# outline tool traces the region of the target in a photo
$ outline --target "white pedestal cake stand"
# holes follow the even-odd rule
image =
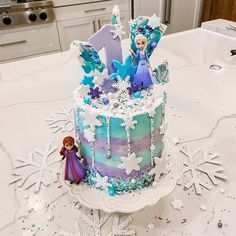
[[[81,204],[88,208],[93,209],[101,210],[108,213],[113,213],[117,212],[122,213],[131,213],[136,212],[144,208],[155,204],[163,197],[167,195],[173,191],[179,178],[182,176],[182,172],[183,162],[182,157],[178,148],[171,139],[166,137],[165,140],[165,153],[163,154],[167,164],[166,166],[165,175],[156,181],[156,186],[147,188],[130,193],[127,193],[123,195],[116,195],[112,197],[105,191],[98,190],[94,188],[90,187],[85,183],[82,183],[78,185],[71,184],[67,181],[64,180],[64,169],[61,175],[61,181],[63,185],[68,189],[70,195],[76,197]],[[157,176],[159,176],[161,172],[157,172]]]

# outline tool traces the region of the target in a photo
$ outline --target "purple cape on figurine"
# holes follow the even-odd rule
[[[148,66],[149,62],[148,56],[146,51],[142,51],[138,49],[136,53],[136,57],[138,62],[138,66],[136,74],[135,74],[133,83],[136,85],[143,87],[149,87],[153,84],[150,71]]]
[[[85,171],[83,167],[79,161],[76,155],[76,151],[73,149],[70,151],[66,150],[64,151],[64,155],[66,158],[65,173],[65,177],[64,175],[65,180],[69,180],[69,181],[77,183],[81,181],[81,180],[85,178]]]

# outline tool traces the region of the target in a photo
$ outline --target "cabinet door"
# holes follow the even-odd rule
[[[90,36],[96,31],[96,22],[94,17],[89,17],[87,18],[80,18],[62,21],[57,22],[59,35],[61,44],[61,47],[62,51],[68,50],[72,41],[77,40],[83,41],[87,41]]]
[[[120,12],[121,20],[122,25],[124,26],[124,30],[126,33],[127,34],[123,37],[126,38],[129,36],[129,12],[127,11],[122,11],[124,12]],[[104,14],[106,15],[97,16],[97,21],[98,29],[100,29],[103,25],[108,24],[110,24],[111,20],[111,14]]]

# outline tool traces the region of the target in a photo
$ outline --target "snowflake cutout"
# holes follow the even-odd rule
[[[81,82],[81,84],[86,85],[88,85],[90,87],[94,87],[95,84],[93,83],[94,77],[95,76],[88,76],[86,74]]]
[[[130,84],[129,80],[129,76],[128,76],[123,79],[119,76],[118,75],[117,81],[116,83],[112,85],[116,90],[117,88],[117,92],[121,94],[127,92],[127,90]]]
[[[131,223],[132,219],[133,220],[131,216],[128,217],[124,220],[120,221],[120,218],[118,214],[114,214],[113,218],[112,231],[106,236],[132,236],[136,235],[136,234],[135,230],[124,229]]]
[[[153,231],[155,227],[154,224],[155,223],[150,222],[152,223],[148,223],[147,225],[147,229]]]
[[[65,132],[69,132],[73,131],[75,127],[74,125],[74,121],[73,108],[71,108],[68,110],[64,109],[66,108],[61,108],[61,111],[53,115],[49,118],[45,120],[49,127],[52,131],[52,133],[56,133],[60,131],[64,133]]]
[[[102,126],[102,122],[97,118],[99,114],[96,112],[89,109],[85,109],[85,110],[80,112],[81,115],[84,120],[83,121],[83,125],[89,125],[91,129],[94,129],[96,125],[97,126]]]
[[[99,73],[99,72],[95,74],[95,79],[93,81],[94,84],[100,87],[103,83],[105,78],[108,78],[109,77],[107,69],[104,69],[102,73]]]
[[[84,136],[87,140],[89,142],[94,142],[95,140],[95,132],[89,128],[87,129],[85,129],[84,132]]]
[[[220,166],[222,163],[214,159],[219,156],[218,155],[217,153],[210,154],[206,151],[205,151],[198,149],[192,152],[186,147],[185,149],[181,149],[181,151],[187,158],[184,162],[185,168],[184,173],[189,172],[191,172],[192,178],[185,184],[185,188],[189,189],[192,185],[193,186],[195,187],[196,193],[200,195],[202,193],[201,188],[201,186],[209,190],[213,189],[211,184],[206,183],[201,180],[198,174],[200,172],[205,174],[211,181],[214,185],[217,185],[217,178],[225,180],[227,180],[227,177],[223,174],[219,173],[225,169],[222,167],[218,167],[210,169],[205,169],[202,165],[207,163]],[[195,161],[195,157],[199,154],[203,157]]]
[[[102,212],[98,210],[89,210],[88,208],[88,212],[80,211],[79,214],[79,218],[88,225],[93,228],[94,232],[94,236],[100,236],[102,235],[101,230],[101,228],[110,217],[111,215],[107,213]]]
[[[154,14],[154,15],[150,17],[147,25],[153,29],[158,28],[156,27],[160,27],[161,23],[160,18],[155,15],[157,14]]]
[[[126,174],[128,175],[134,170],[140,170],[140,166],[139,165],[143,160],[143,158],[141,157],[137,157],[136,159],[136,154],[134,153],[131,154],[127,156],[129,157],[122,157],[120,158],[122,162],[123,163],[119,165],[118,168],[123,169],[125,169]]]
[[[108,182],[108,176],[106,176],[102,177],[99,173],[96,173],[96,177],[93,177],[92,179],[95,183],[96,181],[95,187],[97,188],[104,187],[102,188],[107,188],[113,186],[109,183]]]
[[[18,187],[24,187],[24,189],[28,189],[34,186],[34,192],[39,192],[42,184],[46,186],[50,185],[53,182],[58,182],[58,176],[60,173],[60,169],[58,161],[62,158],[59,157],[51,159],[51,155],[58,149],[55,145],[46,144],[43,150],[36,149],[35,152],[41,156],[40,161],[36,161],[32,152],[27,152],[27,156],[17,158],[17,162],[19,163],[15,168],[12,174],[14,178],[10,183],[10,184],[18,182]],[[31,167],[29,171],[29,166]]]
[[[88,85],[86,85],[80,84],[82,85],[78,86],[76,93],[77,91],[77,93],[80,97],[84,97],[87,96],[90,90]]]
[[[114,30],[111,30],[111,32],[113,35],[113,39],[115,39],[119,38],[121,41],[123,34],[124,36],[125,32],[123,30],[124,27],[121,25],[116,25]]]
[[[182,209],[184,206],[183,202],[181,200],[175,199],[170,203],[172,207],[174,210],[178,210],[178,211],[182,210]]]
[[[138,122],[131,117],[127,117],[124,119],[124,123],[121,124],[121,126],[125,127],[126,130],[133,129],[135,129],[135,126]]]
[[[92,99],[96,99],[97,97],[97,99],[101,97],[99,96],[103,93],[100,91],[99,92],[99,87],[95,87],[97,88],[89,88],[90,90],[91,91],[87,94],[90,95]]]

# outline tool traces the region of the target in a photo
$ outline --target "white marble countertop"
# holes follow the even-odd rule
[[[137,235],[163,236],[176,235],[182,236],[217,235],[236,235],[235,219],[236,215],[236,125],[236,57],[230,57],[230,49],[235,49],[236,43],[235,39],[201,29],[197,29],[164,37],[151,60],[153,65],[168,59],[170,66],[170,76],[171,80],[167,87],[168,99],[166,110],[166,119],[168,123],[167,135],[179,138],[182,146],[187,145],[193,150],[198,148],[219,154],[218,160],[222,162],[224,169],[223,173],[228,176],[228,182],[219,180],[217,186],[212,184],[212,191],[202,188],[202,195],[196,195],[194,188],[185,189],[184,185],[190,177],[187,173],[183,178],[183,184],[176,187],[173,193],[161,200],[158,204],[131,215],[134,219],[127,228],[136,230]],[[26,151],[33,152],[37,149],[43,149],[46,143],[55,143],[59,149],[48,158],[57,158],[62,138],[66,135],[73,134],[68,125],[66,132],[59,131],[54,134],[45,120],[53,115],[60,116],[59,112],[63,110],[69,111],[72,105],[72,94],[80,78],[81,70],[76,59],[70,59],[69,52],[66,52],[0,65],[0,178],[0,236],[34,235],[29,232],[34,232],[36,236],[45,235],[94,235],[93,230],[78,218],[81,210],[75,199],[69,195],[59,182],[41,188],[40,193],[34,193],[33,188],[25,189],[14,184],[8,185],[12,178],[11,174],[16,163],[17,157],[25,155]],[[170,203],[175,199],[181,200],[184,205],[181,211],[173,210]],[[109,235],[111,224],[111,218],[102,228],[103,235]],[[77,221],[81,226],[83,233],[65,234],[66,231],[73,232]],[[219,71],[213,71],[209,69],[209,64],[219,63],[223,68]],[[204,174],[198,174],[203,181],[210,182]],[[124,41],[124,52],[128,53],[128,42]],[[221,229],[217,225],[220,219],[222,223]],[[205,211],[200,209],[201,204],[205,207]],[[148,223],[154,224],[154,230]]]

